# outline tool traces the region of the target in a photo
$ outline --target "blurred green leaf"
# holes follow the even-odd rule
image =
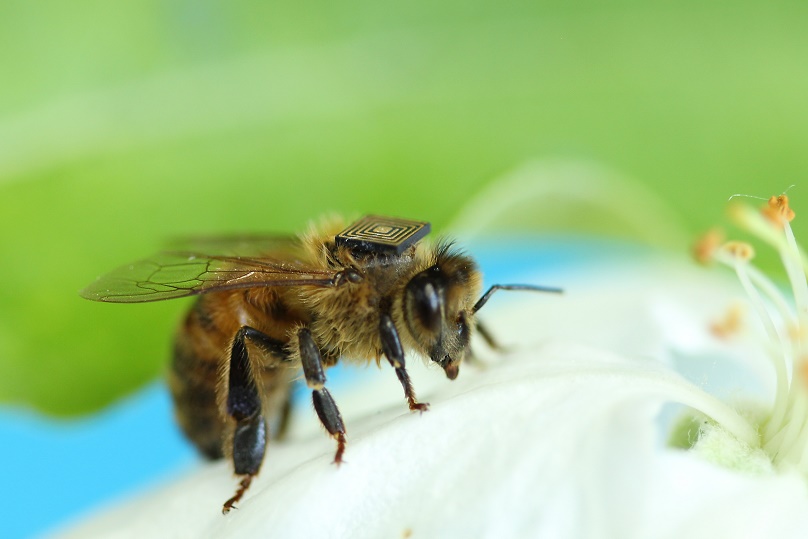
[[[100,273],[159,249],[163,241],[176,236],[244,231],[294,231],[324,212],[376,212],[430,220],[440,229],[487,183],[531,161],[547,159],[600,164],[655,191],[692,234],[720,220],[727,196],[736,192],[767,196],[798,183],[791,195],[799,199],[799,181],[808,169],[808,63],[807,5],[800,2],[737,2],[725,7],[701,3],[491,2],[328,3],[314,0],[280,7],[259,2],[27,2],[11,0],[0,6],[0,250],[4,253],[0,289],[0,399],[64,415],[97,408],[160,373],[168,357],[172,330],[186,305],[181,301],[139,306],[98,305],[79,299],[76,293]],[[549,230],[631,233],[613,228],[609,215],[564,205],[533,220],[528,199],[512,223]],[[797,218],[797,234],[808,230]]]

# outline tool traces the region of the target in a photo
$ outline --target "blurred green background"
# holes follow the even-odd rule
[[[441,231],[465,208],[478,208],[481,220],[491,193],[518,201],[513,210],[486,223],[493,231],[581,232],[634,238],[668,248],[683,248],[688,237],[721,220],[726,198],[735,192],[769,196],[797,184],[790,194],[795,201],[806,198],[802,180],[808,170],[808,4],[801,1],[671,2],[485,2],[329,2],[309,0],[281,5],[266,2],[5,0],[0,8],[0,400],[62,415],[92,410],[154,378],[164,367],[173,326],[184,307],[182,301],[130,306],[104,305],[81,300],[76,293],[101,273],[157,250],[167,238],[192,234],[299,230],[310,219],[330,210],[351,215],[372,212],[430,220]],[[527,166],[521,182],[496,182]],[[626,215],[647,226],[621,226]],[[797,233],[808,231],[797,219]]]

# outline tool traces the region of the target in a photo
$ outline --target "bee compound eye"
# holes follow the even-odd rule
[[[436,284],[426,275],[420,274],[411,280],[407,287],[407,298],[408,314],[410,318],[415,318],[423,328],[433,333],[439,333],[442,325],[441,316],[441,305],[442,301],[440,292]]]

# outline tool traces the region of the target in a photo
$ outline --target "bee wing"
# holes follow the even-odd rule
[[[206,292],[268,286],[314,286],[325,287],[334,286],[337,270],[325,270],[312,267],[293,257],[211,255],[185,251],[165,251],[151,257],[117,269],[99,278],[81,292],[82,297],[97,301],[119,303],[135,303],[157,301],[201,294]]]
[[[302,256],[303,243],[298,236],[288,235],[231,235],[225,236],[187,237],[177,238],[169,244],[170,251],[175,251],[203,253],[210,255],[217,255],[241,257],[276,257],[284,260],[298,256]]]

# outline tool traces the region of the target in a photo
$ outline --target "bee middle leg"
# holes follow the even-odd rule
[[[344,452],[346,443],[345,428],[339,411],[331,395],[325,387],[326,378],[324,373],[322,355],[311,334],[310,329],[303,327],[298,332],[298,343],[301,360],[307,385],[312,389],[312,397],[315,410],[321,422],[328,432],[337,442],[337,449],[333,463],[338,465],[342,463],[342,456]]]
[[[232,457],[235,475],[243,476],[236,494],[224,503],[222,511],[227,514],[241,498],[249,487],[252,480],[259,470],[264,458],[267,439],[267,426],[261,410],[261,401],[257,387],[255,376],[251,367],[246,344],[247,339],[271,353],[284,354],[282,344],[249,326],[243,326],[237,333],[232,345],[229,369],[227,401],[227,412],[236,422],[232,443]]]
[[[283,405],[277,427],[277,431],[274,437],[278,440],[283,440],[287,433],[289,427],[292,408],[292,392],[289,392]]]
[[[481,322],[478,319],[475,323],[475,328],[477,332],[491,349],[500,352],[506,351],[506,348],[501,345],[496,339],[487,327]]]
[[[382,313],[380,320],[380,334],[383,351],[388,360],[395,370],[398,378],[401,383],[411,411],[418,411],[422,412],[428,410],[429,404],[417,402],[413,386],[405,367],[405,362],[403,348],[401,344],[398,332],[390,315],[386,313]]]

